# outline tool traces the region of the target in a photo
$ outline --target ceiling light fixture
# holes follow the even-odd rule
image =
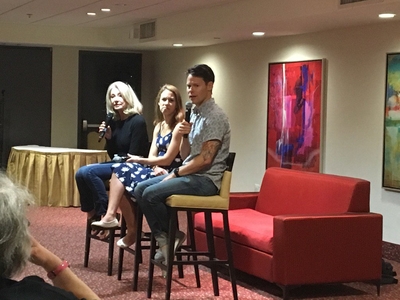
[[[383,14],[379,14],[379,18],[394,18],[395,16],[395,14],[393,13],[381,13]]]
[[[87,15],[91,16],[95,16],[97,14],[93,12],[88,12]]]
[[[173,46],[176,47],[181,47],[184,45],[181,43],[174,43]]]
[[[252,35],[255,36],[264,36],[265,34],[265,32],[253,32]]]

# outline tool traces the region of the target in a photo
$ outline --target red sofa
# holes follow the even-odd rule
[[[325,174],[307,172],[278,168],[268,168],[265,173],[259,193],[232,193],[230,197],[229,219],[235,268],[278,285],[283,289],[283,299],[288,299],[290,287],[308,284],[362,281],[370,281],[377,285],[378,293],[380,288],[382,245],[382,215],[369,212],[370,182],[361,179]],[[221,214],[213,214],[214,237],[217,257],[225,259],[222,221]],[[205,249],[206,240],[203,214],[195,214],[194,219],[196,246],[200,250]]]

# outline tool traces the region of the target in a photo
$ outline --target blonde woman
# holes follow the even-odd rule
[[[132,89],[127,83],[117,81],[109,85],[106,95],[106,109],[108,114],[111,113],[113,117],[108,127],[105,128],[105,121],[99,126],[99,132],[105,130],[106,149],[111,159],[117,154],[119,156],[127,156],[128,154],[144,156],[147,155],[149,142],[147,132],[146,122],[142,114],[142,105]],[[116,162],[110,161],[106,163],[91,164],[80,168],[75,175],[77,186],[80,193],[81,210],[87,213],[88,219],[97,219],[106,213],[108,201],[108,197],[105,188],[104,181],[110,179],[112,173],[111,166]]]

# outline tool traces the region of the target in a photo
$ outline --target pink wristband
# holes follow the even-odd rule
[[[47,276],[49,277],[47,278],[53,279],[65,269],[69,267],[69,263],[65,260],[63,262],[52,271],[48,272]]]

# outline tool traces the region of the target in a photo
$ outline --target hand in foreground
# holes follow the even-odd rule
[[[164,174],[168,174],[168,171],[161,167],[156,166],[153,170],[153,171],[156,177],[157,176],[164,175]]]
[[[166,181],[172,179],[172,178],[176,178],[176,177],[172,171],[170,174],[169,172],[169,175],[162,179],[164,180],[161,181]]]
[[[128,160],[127,158],[126,162],[141,163],[140,162],[141,157],[136,155],[132,155],[128,153],[127,156],[128,154]]]

